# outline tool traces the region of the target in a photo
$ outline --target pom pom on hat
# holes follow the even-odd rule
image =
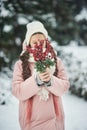
[[[44,26],[41,22],[37,21],[32,21],[34,22],[29,23],[26,25],[27,29],[27,31],[25,37],[25,41],[26,45],[29,45],[30,39],[33,34],[39,32],[43,33],[46,38],[48,37],[48,33]]]

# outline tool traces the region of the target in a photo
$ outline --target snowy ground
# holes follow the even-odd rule
[[[66,123],[65,121],[66,129],[67,130],[87,130],[87,102],[82,99],[77,97],[78,96],[72,95],[69,93],[66,95],[64,95],[63,100],[65,115],[65,119]]]
[[[66,122],[65,121],[66,125],[66,130],[87,130],[87,102],[84,101],[84,100],[77,97],[68,93],[69,94],[64,95],[63,97],[63,101],[65,114]],[[20,130],[20,128],[18,120],[18,103],[17,101],[13,96],[9,104],[1,106],[0,107],[0,130]]]

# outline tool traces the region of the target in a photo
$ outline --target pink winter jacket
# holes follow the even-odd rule
[[[50,93],[49,99],[47,101],[39,100],[39,95],[37,95],[38,91],[42,88],[40,87],[38,87],[35,79],[34,75],[33,75],[24,81],[22,77],[22,61],[20,60],[16,62],[14,69],[13,78],[12,87],[12,91],[13,95],[17,97],[19,100],[19,119],[21,130],[64,130],[64,114],[62,105],[61,96],[68,90],[69,86],[69,82],[67,77],[66,74],[63,64],[60,58],[59,57],[57,61],[58,73],[58,77],[52,76],[52,84],[49,88],[48,86],[47,88]],[[27,123],[26,116],[28,100],[32,97],[33,97],[32,109],[32,113],[30,123]],[[58,114],[59,112],[58,119],[55,111],[54,102],[53,100],[53,96],[54,94],[57,101],[58,109]],[[30,63],[31,72],[33,72],[34,67],[34,63]]]

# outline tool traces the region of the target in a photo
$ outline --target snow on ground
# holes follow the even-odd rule
[[[87,130],[87,102],[82,99],[79,98],[75,96],[70,94],[71,93],[68,93],[64,95],[62,99],[63,99],[63,103],[65,114],[65,120],[66,122],[65,121],[66,130]],[[18,100],[13,97],[12,96],[9,104],[0,106],[0,130],[20,130],[20,128],[18,118]]]
[[[65,123],[66,129],[64,130],[87,130],[87,102],[82,99],[77,97],[78,96],[72,95],[69,93],[68,94],[63,96],[63,103],[65,114]]]
[[[17,99],[13,98],[15,97],[9,97],[11,98],[10,102],[6,105],[0,105],[0,130],[20,130],[20,128],[18,120],[18,103]]]

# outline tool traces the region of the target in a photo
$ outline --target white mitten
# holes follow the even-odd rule
[[[49,91],[44,87],[42,87],[40,91],[39,91],[37,95],[41,96],[40,97],[40,101],[41,100],[47,101],[49,98]]]

